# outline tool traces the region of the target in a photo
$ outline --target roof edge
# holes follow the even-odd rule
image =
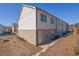
[[[23,6],[31,8],[35,8],[34,9],[37,7],[33,6],[24,4],[21,5]]]
[[[21,5],[27,7],[40,10],[48,14],[53,17],[54,17],[63,22],[68,24],[69,23],[63,20],[58,17],[57,17],[46,11],[35,6],[28,5],[24,4]]]

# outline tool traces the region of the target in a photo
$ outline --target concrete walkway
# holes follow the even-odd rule
[[[48,44],[46,44],[38,47],[44,48],[33,56],[39,56],[40,54],[41,53],[46,51],[49,47],[50,46],[56,43],[58,40],[53,41],[52,43]]]

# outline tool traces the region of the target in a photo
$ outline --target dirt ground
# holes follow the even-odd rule
[[[19,39],[19,38],[14,36],[14,38],[11,38],[11,37],[7,39],[1,40],[0,41],[0,56],[30,56],[35,54],[41,50],[43,48],[37,47],[36,47],[33,45],[29,43],[28,42],[21,39]]]
[[[57,42],[53,45],[48,48],[45,52],[40,53],[40,56],[74,56],[79,55],[79,34],[71,34],[73,35],[69,35],[65,37],[59,38]]]
[[[79,55],[79,34],[70,34],[72,35],[63,36],[60,38],[56,40],[58,41],[54,42],[51,42],[49,46],[49,44],[45,45],[42,45],[42,47],[38,46],[40,47],[37,47],[31,44],[24,40],[19,38],[16,36],[10,36],[10,39],[8,35],[8,38],[4,39],[6,38],[2,39],[0,39],[0,56],[39,56],[37,55],[42,56],[75,56]],[[42,51],[41,52],[41,53],[38,52]]]

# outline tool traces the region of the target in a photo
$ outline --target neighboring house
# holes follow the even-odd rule
[[[77,31],[79,32],[79,23],[76,23],[75,26]]]
[[[0,24],[0,35],[3,34],[4,34],[5,28],[6,27]]]
[[[25,39],[26,40],[32,44],[37,45],[41,44],[48,41],[53,39],[56,35],[60,35],[68,31],[68,25],[69,27],[68,23],[65,22],[61,20],[53,15],[52,15],[49,13],[36,7],[25,5],[23,5],[21,9],[19,20],[18,25],[18,36]]]
[[[69,27],[69,31],[72,32],[74,32],[74,25],[70,25]]]
[[[12,32],[12,30],[11,26],[6,26],[5,30],[5,34],[11,34]]]
[[[12,26],[12,33],[16,33],[18,30],[18,24],[17,23],[13,23]]]

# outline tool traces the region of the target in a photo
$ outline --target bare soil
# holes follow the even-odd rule
[[[37,47],[29,43],[23,39],[19,38],[16,36],[12,37],[14,36],[10,37],[9,39],[9,36],[6,40],[6,38],[2,39],[0,39],[0,56],[34,56],[38,53],[44,49],[45,48],[39,47],[41,46]],[[47,47],[46,50],[40,53],[39,56],[78,56],[79,54],[79,34],[70,34],[66,36],[62,36],[62,37],[56,40],[59,40],[52,45],[49,45],[48,49]],[[53,43],[52,41],[51,43]]]
[[[2,38],[0,41],[0,56],[30,56],[35,54],[41,50],[43,48],[37,47],[29,43],[28,42],[18,38],[19,37],[13,37],[15,38],[5,39],[3,40]]]
[[[79,34],[71,34],[73,35],[68,35],[68,36],[57,39],[60,41],[58,41],[53,45],[48,48],[45,52],[40,53],[40,56],[74,56],[79,55]]]

